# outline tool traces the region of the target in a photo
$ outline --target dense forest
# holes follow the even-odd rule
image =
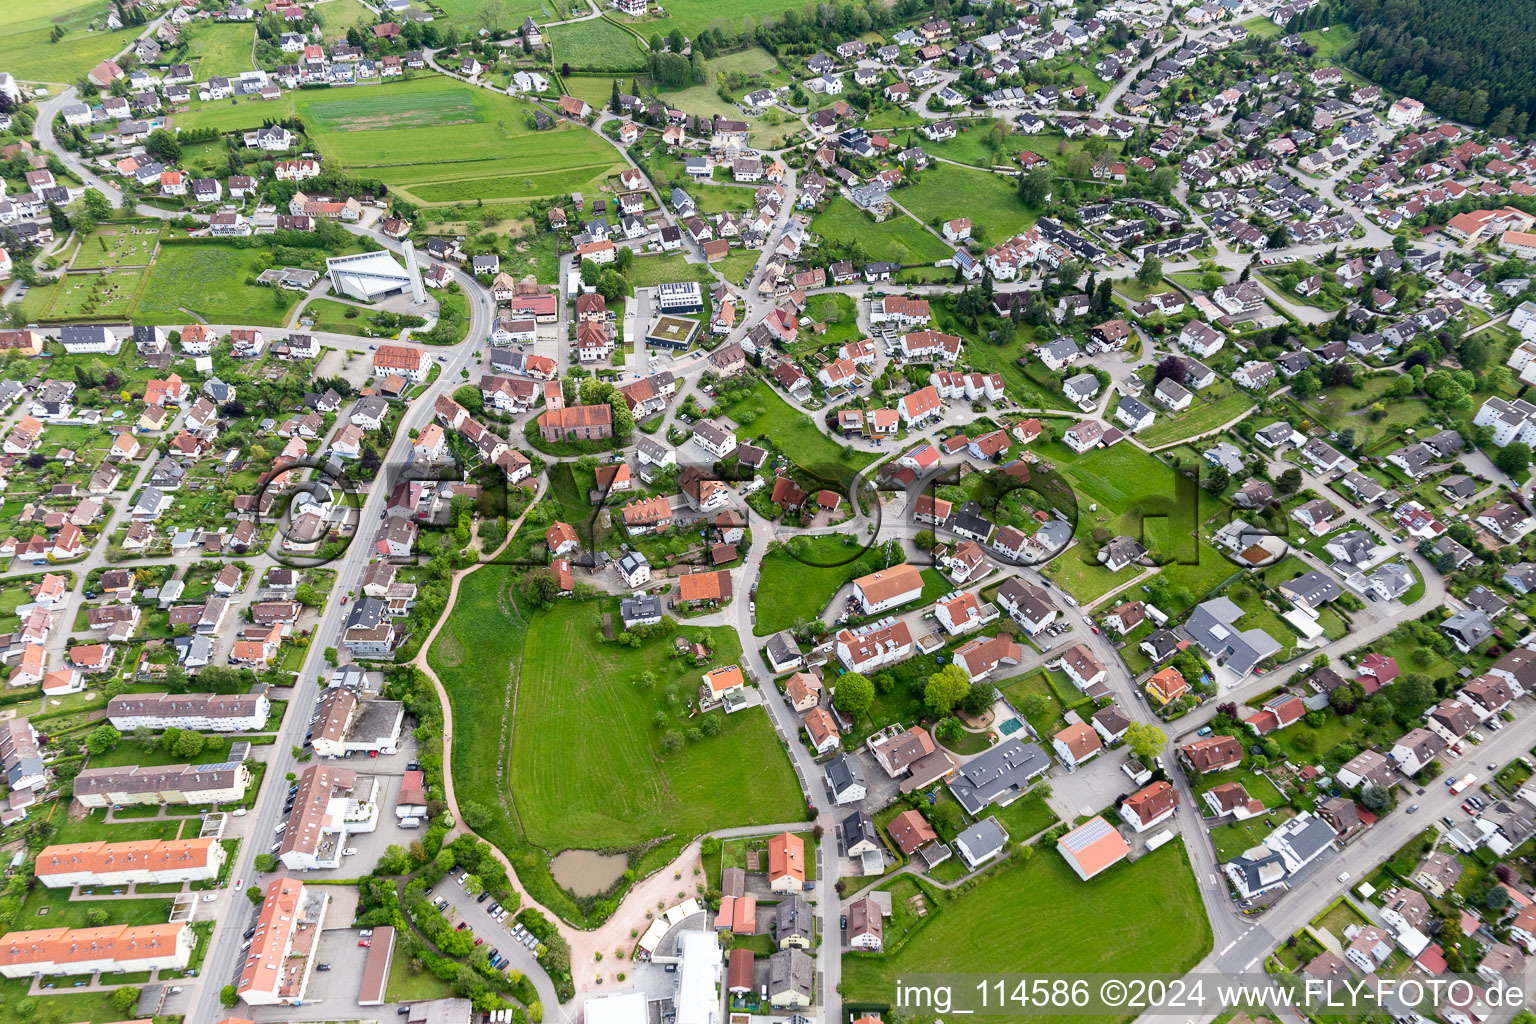
[[[1380,85],[1419,99],[1439,115],[1480,127],[1487,126],[1496,134],[1523,133],[1532,128],[1531,116],[1536,110],[1536,62],[1530,58],[1536,43],[1536,4],[1529,0],[1354,0],[1321,4],[1292,20],[1292,32],[1344,23],[1357,33],[1353,46],[1339,57],[1352,70]]]

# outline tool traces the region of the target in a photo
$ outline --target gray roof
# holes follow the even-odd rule
[[[1328,543],[1328,547],[1336,547],[1342,550],[1345,559],[1352,564],[1361,564],[1371,557],[1376,547],[1376,540],[1369,532],[1362,529],[1355,529],[1331,539]]]
[[[1468,647],[1475,647],[1493,633],[1494,628],[1488,617],[1483,611],[1473,608],[1460,611],[1445,620],[1441,625],[1442,630],[1459,636]]]
[[[1341,588],[1331,578],[1316,570],[1312,570],[1294,579],[1279,585],[1280,591],[1293,601],[1298,601],[1313,607],[1331,601],[1340,596]]]
[[[771,996],[787,992],[798,992],[807,999],[811,998],[816,961],[799,949],[791,948],[772,954],[769,958],[769,991]]]
[[[1398,597],[1407,592],[1414,584],[1413,574],[1407,566],[1399,562],[1392,562],[1381,566],[1371,573],[1369,579],[1387,594],[1389,599]]]
[[[989,817],[980,821],[958,834],[954,841],[956,847],[961,850],[965,859],[974,864],[998,853],[1006,844],[1009,837],[995,817]]]
[[[862,787],[866,784],[861,765],[853,758],[843,754],[828,762],[825,766],[824,772],[829,788],[835,796],[856,786]]]
[[[662,605],[659,596],[652,594],[647,594],[628,597],[622,600],[620,606],[621,618],[626,627],[632,623],[643,621],[660,616],[662,612]]]
[[[1194,642],[1237,675],[1247,675],[1262,659],[1280,651],[1281,645],[1261,629],[1236,630],[1235,625],[1246,613],[1227,597],[1218,597],[1198,605],[1192,610],[1184,628]]]
[[[869,841],[879,845],[880,839],[873,820],[869,814],[858,810],[842,820],[840,827],[845,849],[849,849],[862,842]]]
[[[780,941],[789,936],[802,935],[810,939],[814,934],[814,913],[810,904],[803,898],[797,895],[792,895],[778,903],[775,912],[775,937]]]
[[[1046,772],[1050,766],[1050,759],[1038,745],[1024,742],[1015,737],[986,751],[963,764],[948,779],[949,789],[966,812],[974,816],[998,799],[1022,792],[1033,778]]]
[[[1140,420],[1152,414],[1152,410],[1146,405],[1134,397],[1126,395],[1122,397],[1117,407],[1117,415],[1121,415],[1130,420]]]

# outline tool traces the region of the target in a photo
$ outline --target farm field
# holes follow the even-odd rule
[[[626,30],[602,17],[551,27],[547,33],[554,63],[558,67],[567,62],[575,70],[629,72],[646,70],[646,57],[638,40]]]
[[[760,606],[754,632],[766,636],[800,623],[817,619],[840,588],[855,578],[886,567],[884,548],[865,548],[848,535],[795,536],[787,545],[795,552],[781,548],[771,550],[763,557],[759,585]]]
[[[1016,857],[976,882],[956,899],[940,894],[937,905],[894,955],[850,954],[843,957],[843,997],[850,1002],[888,1005],[896,976],[922,973],[1006,971],[1015,972],[1180,972],[1189,968],[1212,947],[1211,934],[1182,842],[1177,840],[1133,863],[1120,863],[1087,883],[1081,882],[1054,848],[1042,845],[1027,862]],[[1040,922],[1060,919],[1062,907],[1071,907],[1073,916],[1096,922],[1092,929],[1042,928]],[[1051,1017],[1059,1021],[1104,1021],[1104,1017]],[[997,1020],[1021,1021],[1033,1018],[1012,1015]]]
[[[208,322],[276,326],[284,325],[300,293],[245,284],[245,279],[261,272],[260,258],[266,250],[240,247],[221,243],[196,241],[163,246],[146,283],[134,317],[140,322],[159,325],[187,323],[189,310]]]
[[[200,81],[214,75],[233,77],[253,68],[252,53],[255,31],[251,24],[205,24],[198,25],[188,36],[189,45],[188,56],[196,58],[197,62],[193,70]],[[354,0],[332,0],[332,6],[343,2],[350,3]]]
[[[1038,218],[1039,213],[1028,208],[1018,196],[1012,180],[984,171],[944,164],[924,170],[916,183],[898,189],[890,195],[894,201],[928,224],[942,221],[964,214],[972,220],[973,236],[988,243],[1000,242],[1032,225]]]
[[[128,45],[138,33],[132,29],[88,32],[87,26],[105,16],[105,5],[91,0],[39,0],[29,3],[14,2],[0,5],[0,65],[21,81],[61,83],[74,82],[93,66]],[[56,44],[48,41],[54,24],[63,26],[67,32]]]
[[[214,127],[224,132],[254,126],[267,117],[295,115],[303,120],[321,154],[363,177],[377,177],[412,200],[427,204],[515,200],[594,190],[622,164],[608,142],[583,129],[565,124],[538,134],[526,125],[525,116],[533,107],[523,101],[432,74],[396,83],[356,87],[343,93],[335,90],[288,92],[278,102],[262,104],[203,104],[179,119],[179,127]]]
[[[947,245],[909,217],[897,213],[882,223],[874,223],[848,200],[838,196],[812,223],[812,230],[829,240],[843,242],[856,239],[870,259],[895,262],[903,264],[930,263],[949,258],[951,251]]]

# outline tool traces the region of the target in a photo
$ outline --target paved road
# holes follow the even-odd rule
[[[252,834],[261,835],[277,827],[286,791],[280,780],[289,772],[298,770],[291,749],[302,744],[308,721],[308,711],[319,692],[318,678],[324,666],[323,649],[336,643],[348,611],[338,600],[326,604],[290,700],[290,708],[268,764],[267,778],[253,810]],[[473,342],[446,349],[428,349],[429,354],[446,357],[437,380],[404,414],[383,465],[402,465],[411,446],[411,434],[431,421],[436,396],[453,392],[463,381],[460,370],[479,371]],[[219,990],[235,972],[245,918],[226,918],[218,923],[188,1019],[196,1021],[220,1020]],[[343,556],[331,566],[337,573],[335,594],[355,594],[372,554],[365,530],[378,519],[389,496],[388,487],[375,485],[366,496],[360,515],[360,532]],[[470,298],[470,339],[487,336],[495,301],[477,285],[466,277],[466,291]],[[249,884],[257,880],[253,864],[259,850],[255,843],[244,843],[238,855],[232,876]],[[271,1019],[291,1019],[291,1009]],[[258,1009],[257,1016],[270,1019]]]

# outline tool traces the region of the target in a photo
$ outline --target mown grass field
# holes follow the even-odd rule
[[[14,0],[0,5],[0,66],[21,81],[60,83],[74,82],[97,63],[117,52],[133,40],[137,33],[133,30],[87,32],[87,25],[105,15],[105,5],[94,0],[38,0],[24,3]],[[48,40],[54,24],[63,26],[67,33],[55,44]]]
[[[626,30],[602,17],[551,27],[548,33],[554,64],[558,67],[567,62],[575,70],[628,72],[644,70],[647,65],[646,56],[637,39]]]
[[[134,315],[138,322],[160,325],[186,323],[189,309],[211,323],[232,323],[281,327],[299,297],[298,293],[244,283],[246,279],[260,273],[259,259],[264,250],[256,248],[246,249],[218,242],[195,241],[163,246],[150,273]]]
[[[941,222],[959,216],[970,216],[974,237],[990,243],[1000,242],[1029,227],[1038,219],[1039,212],[1027,207],[1017,193],[1014,181],[986,171],[969,169],[949,164],[941,164],[922,171],[916,183],[891,192],[891,198],[926,223]]]
[[[700,675],[693,666],[669,661],[670,644],[658,639],[636,651],[595,643],[597,605],[565,603],[534,616],[523,655],[509,773],[524,827],[531,841],[548,849],[625,847],[666,834],[693,834],[729,824],[758,824],[795,820],[804,810],[789,764],[764,712],[751,710],[726,717],[720,736],[692,742],[676,753],[665,755],[653,720],[666,680],[683,679],[690,694]],[[735,664],[740,654],[740,642],[732,630],[689,628],[688,635],[702,633],[716,654],[714,665]],[[663,681],[649,692],[632,681],[647,670]],[[755,766],[749,777],[735,769],[744,763]]]
[[[560,3],[550,0],[500,0],[498,6],[502,15],[501,25],[516,25],[526,16],[530,16],[540,24],[566,16],[567,12],[574,8],[578,14],[587,10],[578,0],[566,0]],[[446,12],[448,18],[461,25],[474,24],[477,15],[485,6],[484,0],[434,0],[434,5]]]
[[[363,177],[377,177],[412,200],[427,204],[518,200],[592,190],[622,166],[617,154],[605,140],[577,126],[562,124],[548,132],[533,132],[524,119],[531,106],[520,100],[435,75],[424,75],[405,81],[341,90],[288,91],[280,101],[263,104],[204,103],[177,120],[181,128],[211,126],[227,132],[260,124],[264,118],[289,114],[302,118],[321,154]]]
[[[853,1003],[890,1006],[896,976],[923,973],[966,972],[1183,972],[1199,960],[1212,946],[1211,932],[1182,842],[1173,842],[1133,863],[1123,862],[1086,883],[1079,880],[1053,846],[1040,846],[1026,862],[1016,857],[954,899],[939,893],[937,906],[893,955],[852,954],[843,956],[843,998]],[[1080,1016],[1033,1018],[1021,1015],[993,1019],[1015,1021],[1035,1019],[1103,1024],[1104,1017]],[[1083,928],[1050,928],[1042,923],[1062,920],[1063,908],[1070,908],[1070,918],[1093,924]]]
[[[204,23],[195,28],[188,36],[189,44],[188,56],[198,59],[194,71],[200,81],[214,75],[236,77],[242,72],[253,69],[252,50],[256,30],[252,24],[214,24]]]
[[[729,825],[799,820],[804,806],[789,763],[763,712],[752,709],[724,718],[720,736],[690,742],[677,753],[663,754],[653,716],[666,705],[666,686],[676,679],[691,694],[704,670],[668,660],[669,641],[660,640],[634,651],[596,643],[598,605],[587,602],[526,614],[511,596],[512,574],[501,566],[488,566],[463,579],[455,606],[428,655],[448,691],[453,715],[453,774],[458,801],[488,808],[491,820],[480,834],[504,849],[536,900],[578,922],[585,916],[548,874],[548,860],[563,848],[629,848],[665,836],[682,837]],[[686,629],[718,646],[713,664],[728,664],[740,655],[734,632]],[[648,691],[630,682],[649,669],[659,681]]]
[[[839,589],[855,578],[886,567],[883,548],[864,548],[848,535],[795,536],[790,542],[794,550],[774,549],[764,556],[759,584],[759,610],[755,630],[758,635],[767,636],[800,623],[818,618]]]
[[[914,220],[897,212],[883,223],[875,223],[848,200],[838,196],[812,221],[812,230],[827,239],[841,242],[856,239],[870,259],[909,264],[931,263],[950,257],[952,249]]]
[[[1152,425],[1137,435],[1138,439],[1149,446],[1163,446],[1214,430],[1239,417],[1254,405],[1252,397],[1234,388],[1231,394],[1211,402],[1199,402],[1184,412],[1170,416],[1160,414]]]
[[[348,28],[355,27],[369,29],[380,20],[375,13],[357,0],[323,0],[315,5],[315,12],[323,19],[326,38],[340,35],[344,36]]]
[[[875,460],[874,455],[843,446],[818,430],[806,415],[789,406],[767,383],[759,381],[752,389],[723,408],[723,413],[740,425],[740,440],[748,440],[747,435],[767,437],[800,467],[827,480],[850,481],[853,471]]]
[[[785,4],[780,0],[739,0],[725,5],[716,0],[670,0],[663,5],[668,14],[667,18],[635,20],[620,16],[619,20],[632,24],[640,34],[648,37],[651,32],[659,32],[664,36],[676,27],[688,38],[717,22],[728,29],[738,30],[748,18],[755,25],[768,15],[776,19],[784,12]]]

